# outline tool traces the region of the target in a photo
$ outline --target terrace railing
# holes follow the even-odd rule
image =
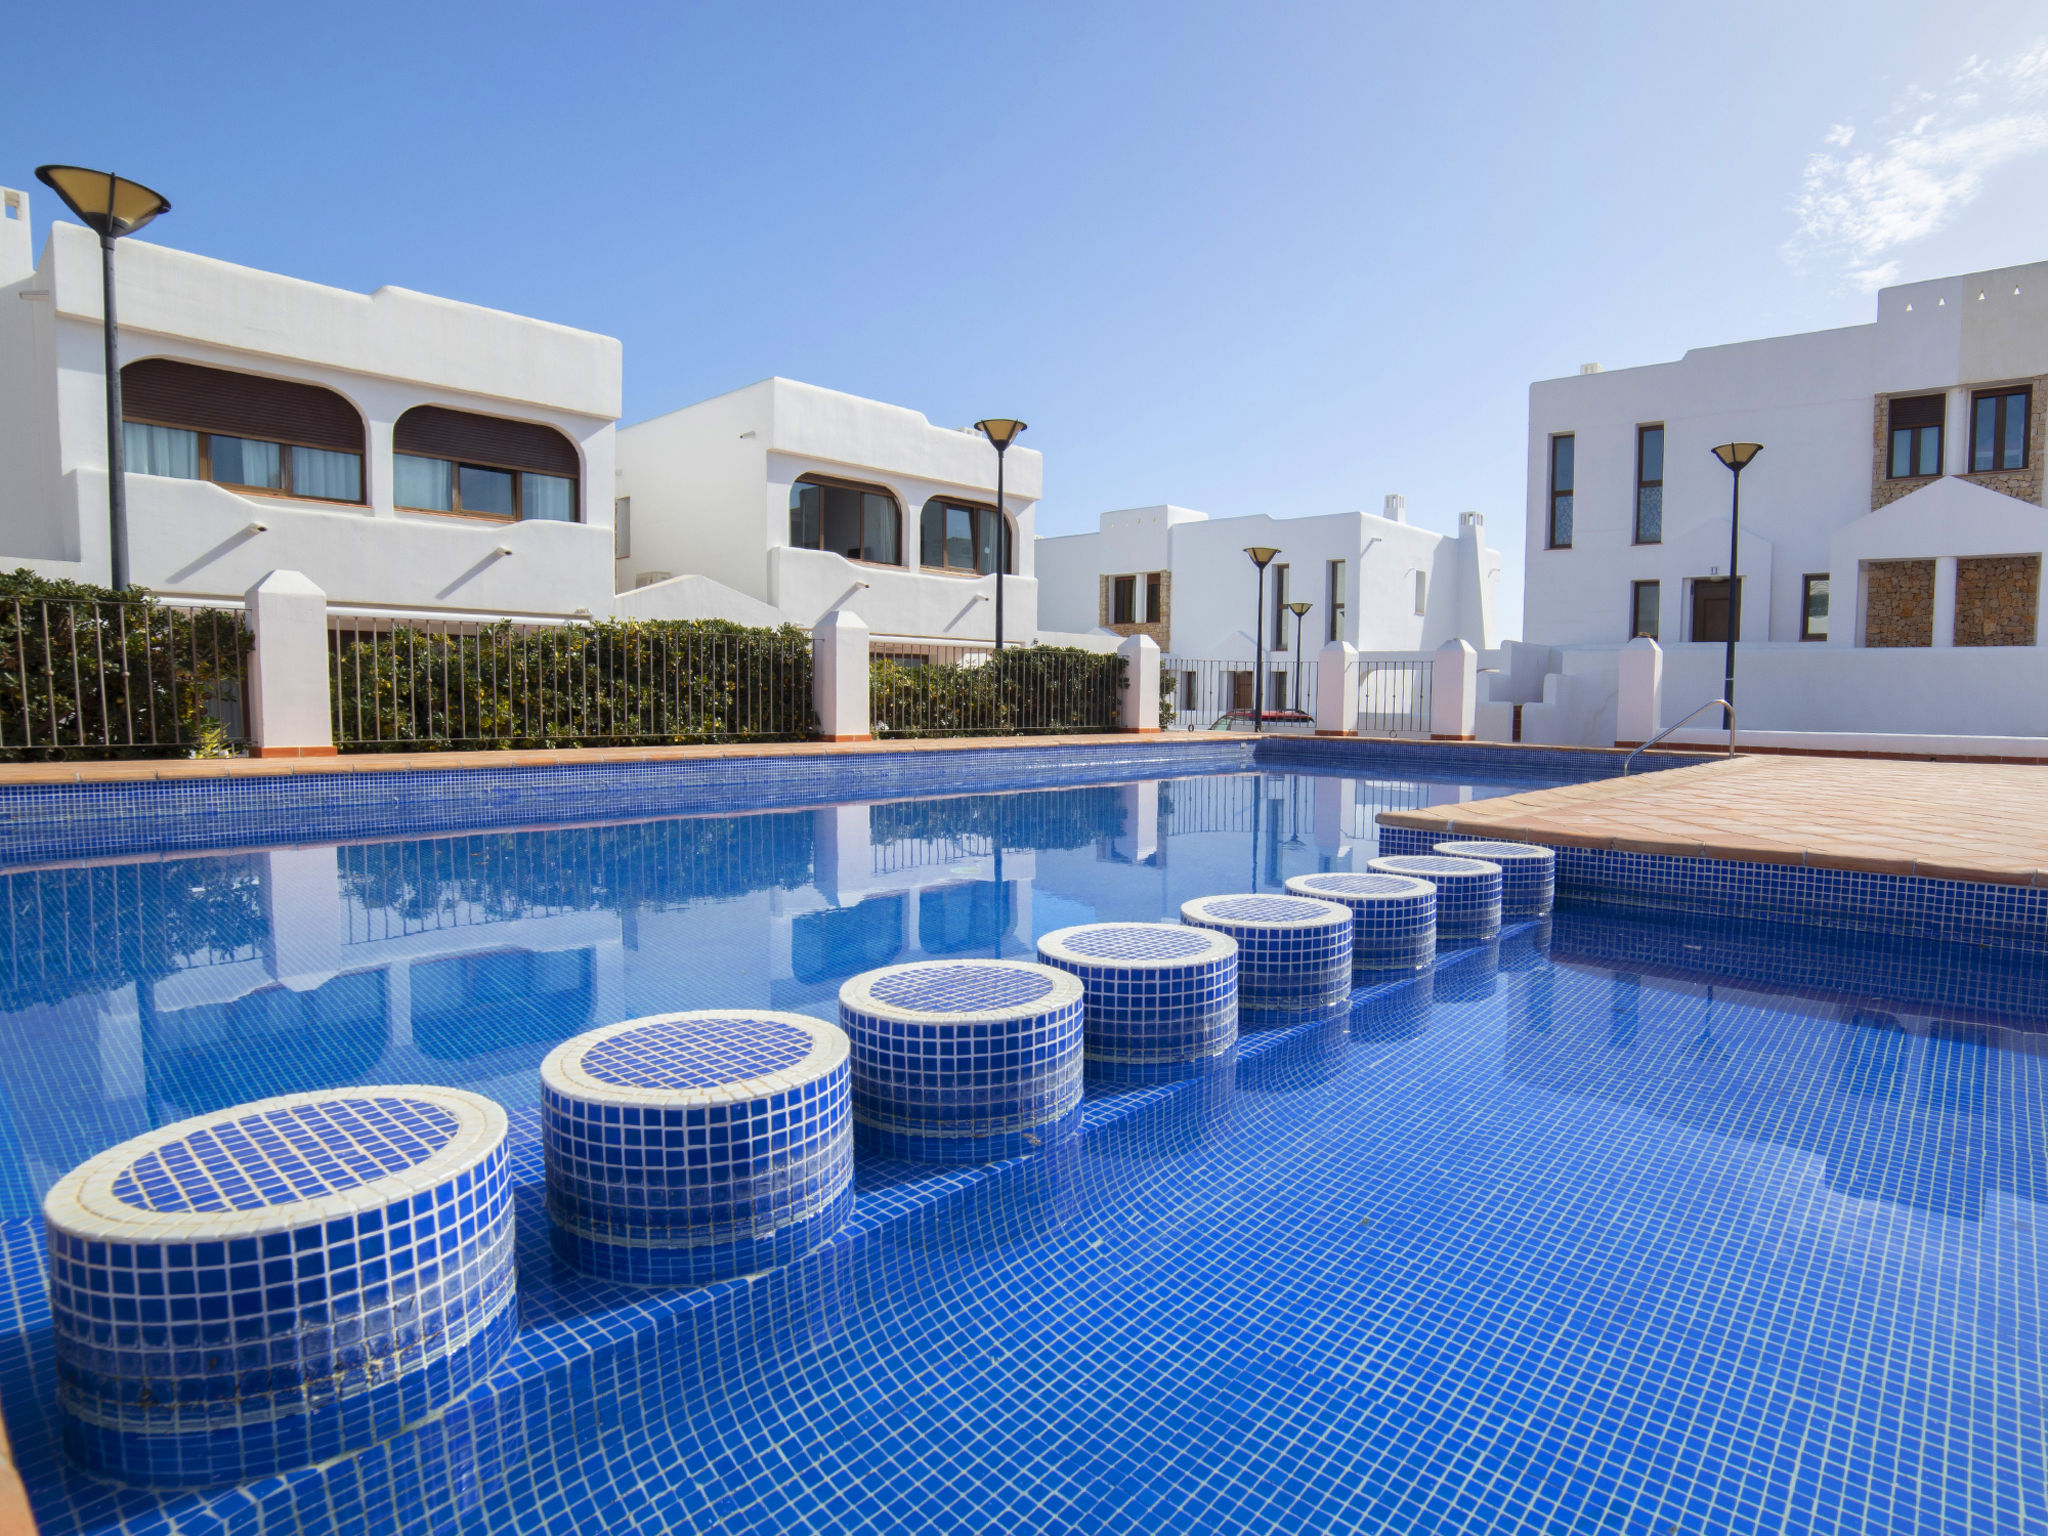
[[[997,653],[987,648],[938,646],[880,641],[869,652],[870,715],[876,736],[947,736],[1104,733],[1118,730],[1126,661],[1121,656],[1065,647],[1019,646]]]
[[[1233,712],[1252,710],[1254,694],[1253,663],[1243,659],[1202,659],[1170,655],[1163,658],[1162,698],[1174,708],[1173,728],[1205,731]],[[1292,651],[1283,656],[1273,651],[1264,658],[1267,672],[1264,708],[1270,713],[1297,708],[1308,714],[1314,713],[1318,664],[1315,656],[1303,656],[1297,693]]]
[[[554,625],[471,624],[337,617],[329,624],[330,694],[336,747],[346,752],[664,744],[805,739],[814,730],[810,636],[794,629],[754,630],[711,622],[611,621]]]
[[[0,595],[0,762],[224,755],[247,744],[245,701],[251,634],[241,610],[166,605],[153,599]]]

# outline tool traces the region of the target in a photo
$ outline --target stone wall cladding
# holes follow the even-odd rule
[[[1958,646],[2023,646],[2035,644],[2041,561],[2040,555],[1966,558],[1958,559],[1954,644]]]
[[[1912,390],[1877,395],[1874,406],[1871,510],[1876,510],[1938,480],[1940,476],[1917,476],[1894,479],[1888,477],[1889,445],[1889,405],[1894,398],[1915,398],[1938,392],[1930,390]],[[1944,438],[1944,458],[1948,453],[1948,444]]]
[[[1133,576],[1136,581],[1135,611],[1144,611],[1147,572],[1123,573],[1100,576],[1099,583],[1098,624],[1123,637],[1142,634],[1151,637],[1163,652],[1170,650],[1169,638],[1172,614],[1172,579],[1170,571],[1160,571],[1161,599],[1160,621],[1119,624],[1111,622],[1114,581],[1122,576]]]
[[[2026,380],[2014,380],[2008,387],[2024,384],[2030,387],[2027,453],[2029,464],[2020,470],[1967,473],[1960,477],[1970,482],[2035,505],[2043,504],[2044,477],[2042,465],[2044,448],[2048,448],[2048,375]],[[1974,386],[1970,410],[1974,411],[1974,392],[1986,386]],[[1968,455],[1967,437],[1962,449]]]
[[[1936,563],[1932,559],[1871,562],[1866,567],[1867,594],[1864,643],[1867,647],[1930,647],[1933,642],[1932,627]]]

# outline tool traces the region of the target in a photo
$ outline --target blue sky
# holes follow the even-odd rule
[[[148,239],[353,289],[397,284],[606,332],[624,339],[628,421],[777,373],[906,405],[953,426],[990,414],[1023,416],[1047,464],[1041,533],[1079,531],[1104,509],[1169,500],[1221,515],[1371,509],[1398,489],[1418,522],[1445,529],[1477,507],[1506,551],[1517,628],[1527,384],[1595,359],[1610,367],[1674,357],[1688,346],[1869,320],[1873,284],[2048,257],[2048,15],[2035,3],[1778,3],[1749,5],[1260,5],[246,6],[35,6],[12,18],[0,182],[25,188],[44,159],[108,166],[158,187],[176,204]]]

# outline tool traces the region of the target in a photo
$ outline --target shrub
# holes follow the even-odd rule
[[[918,736],[1100,733],[1119,729],[1120,691],[1125,687],[1125,658],[1071,647],[1030,646],[1010,648],[998,653],[974,653],[958,662],[934,662],[906,656],[874,655],[870,663],[871,714],[877,733]]]

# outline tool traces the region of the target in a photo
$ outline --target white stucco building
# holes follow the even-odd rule
[[[621,614],[660,618],[721,617],[754,624],[790,623],[809,628],[834,609],[858,614],[878,640],[912,639],[949,644],[987,644],[995,635],[997,453],[986,438],[970,428],[939,427],[915,411],[777,377],[621,429],[617,439],[620,536],[617,581]],[[1033,514],[1041,492],[1042,455],[1018,444],[1008,451],[1003,495],[1010,529],[1010,563],[1004,579],[1005,637],[1014,644],[1036,640],[1041,617],[1034,568]]]
[[[1170,504],[1104,513],[1097,532],[1039,539],[1036,552],[1041,620],[1049,630],[1147,634],[1177,659],[1250,661],[1260,586],[1245,548],[1262,545],[1279,549],[1265,580],[1263,644],[1276,673],[1290,668],[1297,629],[1282,604],[1308,601],[1300,640],[1304,663],[1332,641],[1346,641],[1364,652],[1417,652],[1462,637],[1482,652],[1496,645],[1496,599],[1502,558],[1486,545],[1482,515],[1462,513],[1453,538],[1409,523],[1403,497],[1388,495],[1382,515],[1354,512],[1282,518],[1260,515],[1221,519]]]
[[[2048,407],[2048,262],[1883,289],[1872,324],[1690,350],[1679,361],[1536,382],[1530,394],[1524,631],[1532,644],[1490,681],[1495,701],[1523,705],[1524,740],[1613,741],[1616,651],[1636,633],[1655,637],[1664,651],[1664,722],[1719,694],[1728,622],[1730,474],[1709,450],[1732,440],[1763,445],[1742,476],[1737,701],[1745,731],[2048,736],[2048,669],[2041,664],[2043,551],[2048,549],[2042,458]]]
[[[304,571],[341,611],[453,616],[563,617],[608,611],[613,589],[613,442],[621,389],[621,346],[608,337],[387,286],[365,296],[130,239],[119,242],[116,267],[131,581],[174,599],[235,600],[272,569]],[[0,556],[0,565],[99,583],[110,577],[101,260],[97,237],[76,223],[54,223],[39,262],[31,256],[28,194],[0,188]]]

